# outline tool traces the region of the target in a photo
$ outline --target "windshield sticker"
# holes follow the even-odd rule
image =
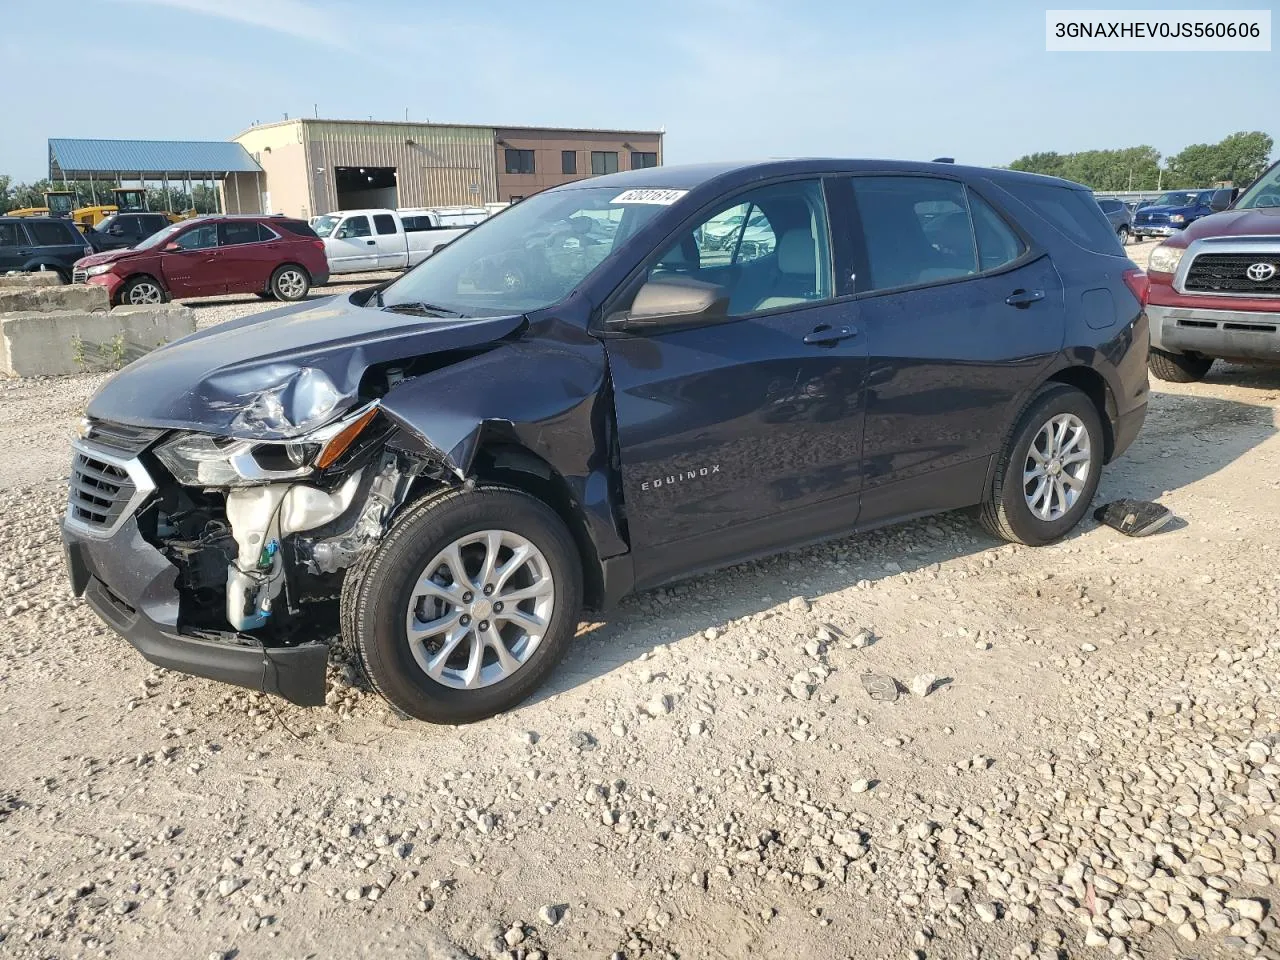
[[[681,189],[635,189],[622,192],[610,202],[616,204],[645,204],[670,205],[685,195],[689,191]]]

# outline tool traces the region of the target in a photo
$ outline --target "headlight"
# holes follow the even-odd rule
[[[1183,223],[1186,219],[1184,215],[1173,214],[1169,216],[1169,221],[1172,223]]]
[[[1185,248],[1168,246],[1162,244],[1153,251],[1149,259],[1148,272],[1173,273],[1175,272],[1185,252]]]
[[[204,487],[236,487],[299,478],[328,467],[336,462],[377,414],[377,402],[368,405],[350,416],[295,440],[277,442],[244,440],[194,433],[184,434],[157,447],[155,454],[182,485]]]
[[[112,263],[106,263],[89,267],[85,271],[85,276],[95,276],[104,274],[108,272],[112,269],[113,265]]]

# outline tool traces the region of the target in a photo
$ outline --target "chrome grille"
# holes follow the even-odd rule
[[[90,441],[73,442],[74,454],[69,484],[69,497],[66,524],[94,537],[110,537],[143,503],[156,489],[154,481],[136,457],[122,455]]]
[[[87,525],[108,528],[113,526],[134,496],[136,489],[126,469],[78,450],[74,459],[70,483],[70,517]]]
[[[1188,268],[1183,286],[1187,291],[1272,297],[1280,295],[1280,253],[1204,253],[1196,256]],[[1266,280],[1258,281],[1250,278],[1247,272],[1254,264],[1268,264],[1275,270]]]
[[[85,283],[87,280],[87,272],[83,269],[73,269],[72,278],[72,283]]]
[[[132,455],[139,454],[165,433],[163,429],[133,427],[128,425],[94,419],[90,418],[88,437],[94,446],[104,447],[116,452]]]
[[[1138,212],[1135,217],[1135,224],[1142,225],[1167,225],[1169,222],[1169,215],[1164,213],[1156,213]]]

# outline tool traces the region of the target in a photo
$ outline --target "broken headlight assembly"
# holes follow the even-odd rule
[[[376,416],[378,410],[376,401],[361,408],[351,415],[303,436],[288,441],[266,441],[237,439],[198,433],[185,433],[156,447],[155,454],[181,485],[201,487],[237,487],[295,479],[326,469],[339,460]]]

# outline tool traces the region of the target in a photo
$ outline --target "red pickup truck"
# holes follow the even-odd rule
[[[1280,361],[1280,162],[1276,163],[1247,189],[1229,210],[1201,218],[1157,247],[1151,256],[1147,272],[1150,283],[1147,304],[1151,341],[1149,368],[1158,379],[1175,382],[1190,382],[1204,378],[1215,359],[1255,361]]]

